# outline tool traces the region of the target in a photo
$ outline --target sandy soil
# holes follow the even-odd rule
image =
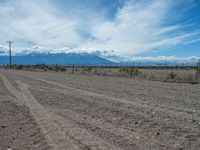
[[[1,97],[0,102],[0,112],[1,125],[3,129],[0,130],[0,148],[5,149],[9,147],[13,149],[36,149],[99,149],[114,150],[118,149],[131,150],[149,150],[154,149],[159,150],[172,149],[185,149],[196,150],[200,149],[200,85],[183,84],[173,83],[166,83],[153,81],[115,77],[104,77],[64,74],[60,73],[29,72],[27,71],[10,71],[0,70],[0,81],[1,85],[0,92]],[[20,138],[16,138],[18,135],[13,134],[15,131],[20,133]],[[15,128],[22,127],[26,129],[17,131]],[[3,124],[11,124],[8,130]],[[11,141],[13,135],[17,140]],[[24,143],[24,147],[20,147],[22,142]],[[23,122],[19,121],[21,118]]]

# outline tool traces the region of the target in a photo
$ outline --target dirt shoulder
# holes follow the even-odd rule
[[[21,106],[13,101],[15,101],[15,98],[9,93],[8,92],[3,84],[2,80],[0,78],[0,121],[0,149],[3,150],[11,149],[14,150],[30,150],[28,149],[35,150],[44,150],[48,149],[48,147],[45,141],[45,140],[41,134],[40,130],[35,122],[35,121],[31,115],[28,108],[25,106]]]

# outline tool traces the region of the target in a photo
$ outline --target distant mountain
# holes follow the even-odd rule
[[[97,50],[92,53],[93,54],[100,57],[108,60],[115,63],[122,65],[126,65],[143,66],[180,66],[196,66],[198,61],[200,60],[200,58],[198,57],[193,56],[187,57],[166,56],[146,57],[128,57],[117,54],[113,51],[101,51]]]
[[[65,65],[69,64],[86,65],[107,65],[112,64],[112,62],[108,60],[92,54],[84,53],[55,53],[57,54],[49,53],[29,53],[31,54],[20,55],[16,55],[12,57],[12,63],[15,64],[42,64],[42,63],[51,65],[52,64],[58,64]],[[7,56],[0,56],[0,64],[8,64],[9,62],[9,57]]]
[[[133,61],[129,58],[115,53],[115,51],[103,51],[97,50],[91,53],[92,54],[108,60],[115,63],[124,63],[131,62]]]
[[[50,64],[70,65],[74,64],[79,65],[124,65],[145,66],[196,66],[198,61],[200,58],[196,57],[195,56],[182,58],[183,57],[168,56],[146,57],[127,57],[117,54],[113,51],[104,51],[96,50],[92,52],[84,52],[76,51],[78,52],[59,53],[55,53],[47,52],[49,53],[39,52],[35,52],[29,53],[29,51],[28,50],[21,53],[15,54],[12,58],[13,65],[14,64],[47,64],[52,65]],[[8,64],[9,60],[8,56],[5,56],[5,52],[0,53],[0,64]]]

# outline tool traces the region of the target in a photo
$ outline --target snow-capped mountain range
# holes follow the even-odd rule
[[[37,64],[41,63],[50,64],[76,64],[81,65],[79,64],[87,65],[85,64],[92,65],[115,65],[119,64],[124,65],[141,65],[145,66],[156,65],[176,65],[195,66],[199,60],[200,58],[194,56],[188,57],[183,58],[183,57],[168,56],[148,57],[133,57],[123,56],[119,54],[116,54],[115,51],[106,51],[98,50],[88,51],[76,50],[72,50],[65,48],[56,51],[54,50],[48,50],[44,48],[37,46],[34,47],[29,49],[18,49],[14,50],[15,52],[13,55],[13,64]],[[7,47],[0,45],[0,64],[8,64],[8,56]]]

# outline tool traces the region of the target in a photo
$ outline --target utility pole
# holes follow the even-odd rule
[[[7,41],[5,42],[9,44],[9,57],[10,69],[12,68],[12,43],[15,43],[11,41]]]

